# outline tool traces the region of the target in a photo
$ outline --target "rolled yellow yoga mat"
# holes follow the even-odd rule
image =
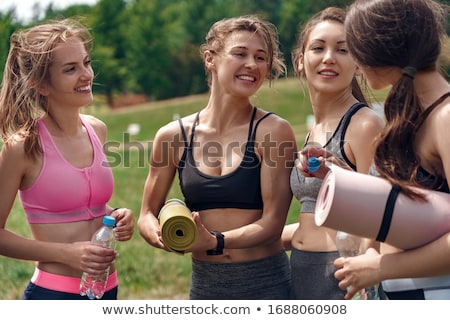
[[[183,201],[178,199],[169,199],[161,209],[158,218],[160,223],[162,240],[167,247],[171,250],[178,253],[182,253],[194,244],[197,238],[197,230],[195,222],[193,220],[191,211],[188,209]]]

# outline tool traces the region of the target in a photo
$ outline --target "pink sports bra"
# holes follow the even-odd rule
[[[18,192],[29,224],[51,224],[90,220],[106,215],[106,205],[112,194],[114,186],[113,176],[100,142],[91,125],[80,115],[81,120],[89,135],[93,148],[94,157],[91,166],[83,168],[76,168],[65,159],[58,149],[45,125],[41,119],[37,121],[40,142],[43,153],[42,167],[39,175],[31,187]]]

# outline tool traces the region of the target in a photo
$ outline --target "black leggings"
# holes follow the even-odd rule
[[[38,286],[31,282],[27,286],[22,297],[22,300],[89,300],[88,296],[82,296],[78,294],[64,292],[52,290]],[[117,300],[118,288],[119,287],[115,287],[104,294],[101,300]]]

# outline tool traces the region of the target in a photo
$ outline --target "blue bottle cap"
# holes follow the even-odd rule
[[[115,218],[111,216],[107,216],[107,215],[103,217],[103,224],[110,227],[114,227],[115,223]]]
[[[308,168],[310,172],[313,172],[318,170],[320,166],[320,162],[318,158],[314,157],[310,157],[308,160]]]

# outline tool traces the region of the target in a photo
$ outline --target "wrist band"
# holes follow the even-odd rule
[[[206,252],[207,255],[221,255],[223,254],[224,244],[224,236],[221,232],[217,231],[211,231],[210,233],[214,235],[216,237],[217,243],[216,249],[208,250]]]

